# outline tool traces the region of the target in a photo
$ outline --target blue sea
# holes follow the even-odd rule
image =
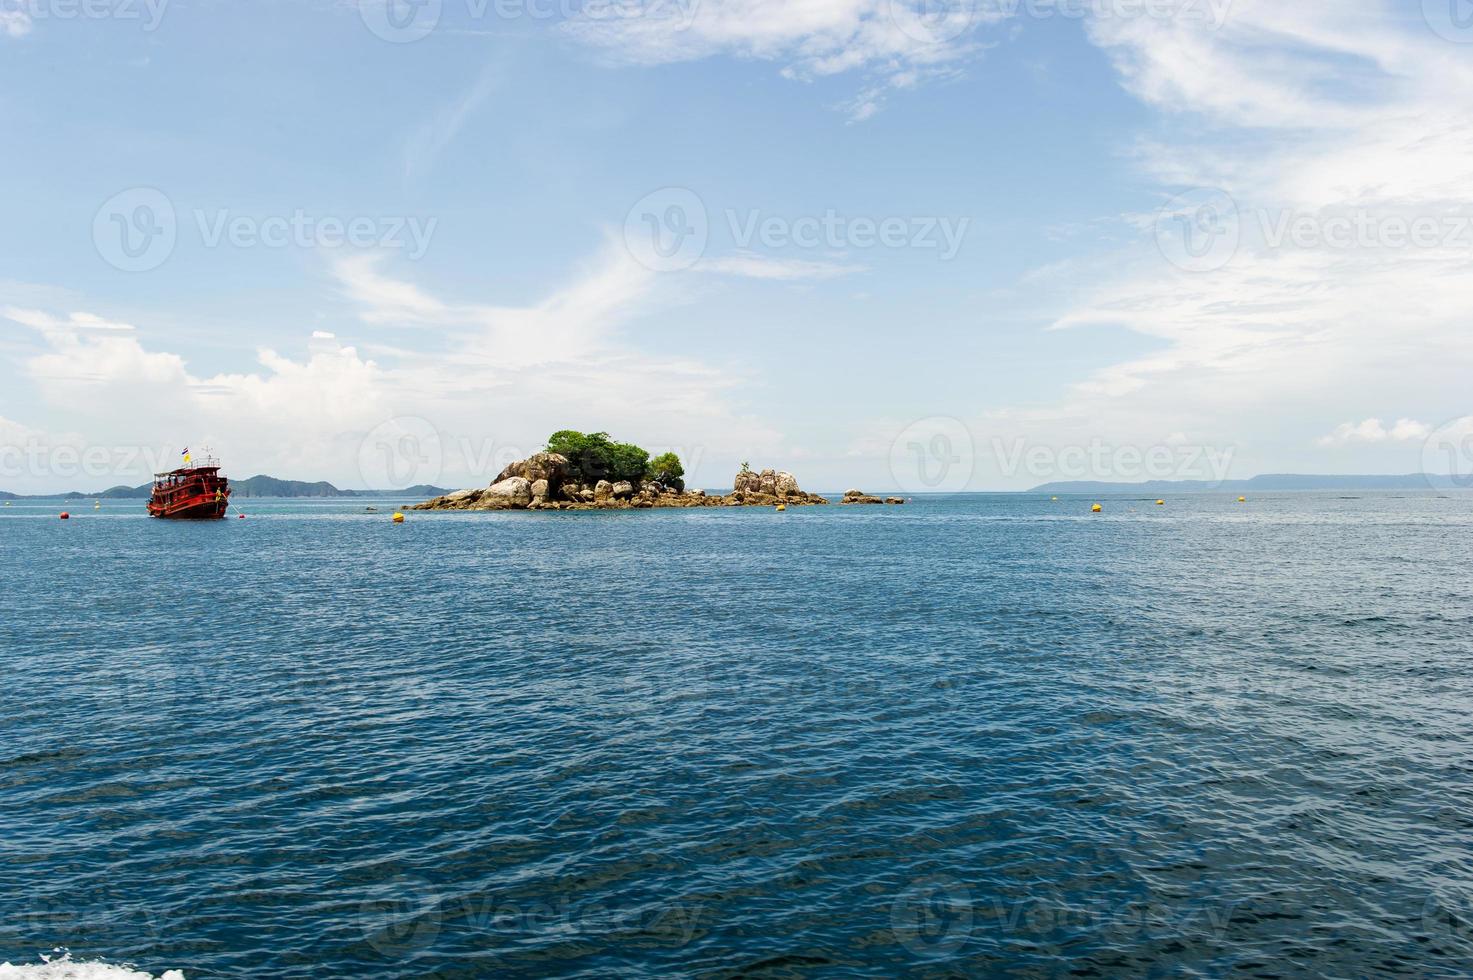
[[[392,525],[393,501],[237,501],[248,518],[201,524],[147,520],[140,501],[20,502],[0,510],[0,957],[0,976],[68,976],[301,977],[1468,976],[1473,965],[1473,493],[1188,495],[1169,500],[1062,498],[989,494],[917,499],[902,507],[410,515]]]

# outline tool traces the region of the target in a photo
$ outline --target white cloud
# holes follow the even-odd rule
[[[871,80],[862,94],[843,106],[855,122],[875,114],[888,91],[912,87],[922,80],[956,74],[960,62],[982,48],[974,39],[975,27],[1006,18],[992,2],[939,5],[921,0],[678,0],[670,4],[638,4],[638,15],[600,15],[585,13],[564,26],[578,40],[603,50],[612,60],[640,64],[658,64],[693,60],[722,54],[780,63],[782,75],[799,81],[857,71]]]
[[[739,252],[730,256],[705,260],[698,265],[699,270],[740,277],[786,281],[834,279],[864,271],[863,267],[838,262],[771,257],[749,252]]]
[[[1430,427],[1418,421],[1409,419],[1399,419],[1388,434],[1390,439],[1397,441],[1421,441],[1426,439],[1430,433]]]
[[[1053,321],[1054,328],[1124,327],[1158,341],[1153,351],[1098,371],[1046,410],[1056,419],[1084,419],[1087,430],[1121,441],[1152,443],[1164,421],[1207,441],[1236,445],[1244,472],[1303,465],[1296,455],[1320,434],[1304,428],[1311,417],[1365,418],[1367,397],[1404,404],[1418,416],[1440,418],[1456,412],[1473,360],[1468,311],[1473,308],[1473,239],[1443,236],[1420,248],[1379,234],[1367,245],[1273,242],[1282,221],[1306,221],[1319,232],[1343,219],[1366,215],[1383,227],[1420,218],[1441,221],[1440,231],[1466,228],[1473,213],[1473,59],[1469,52],[1381,5],[1285,4],[1263,0],[1237,0],[1220,30],[1199,19],[1093,18],[1088,35],[1110,55],[1128,89],[1162,113],[1158,135],[1138,143],[1134,157],[1166,198],[1192,188],[1222,189],[1234,203],[1241,239],[1232,260],[1218,268],[1192,272],[1168,262],[1155,240],[1154,217],[1122,216],[1142,234],[1138,246],[1112,256],[1113,268],[1095,272],[1094,283]],[[1383,443],[1409,448],[1424,427],[1408,418],[1386,429]],[[1343,444],[1369,445],[1380,425],[1350,424]]]
[[[381,254],[365,252],[342,259],[335,264],[334,271],[346,296],[362,306],[361,315],[368,323],[393,323],[398,325],[433,324],[443,319],[448,311],[444,304],[426,295],[412,284],[394,280],[378,274],[377,269],[383,258]]]
[[[1342,423],[1334,431],[1318,440],[1319,445],[1327,447],[1343,446],[1351,443],[1422,442],[1429,436],[1430,427],[1413,419],[1400,419],[1388,430],[1379,418],[1371,418],[1358,423]]]
[[[0,9],[0,34],[12,38],[19,38],[30,33],[32,26],[32,20],[28,12],[24,10],[8,10]]]
[[[390,379],[404,412],[432,418],[457,445],[460,458],[447,464],[467,480],[487,477],[487,447],[520,455],[537,450],[546,434],[558,429],[600,427],[642,443],[680,450],[695,483],[730,479],[724,468],[743,453],[777,453],[782,437],[766,423],[734,411],[726,401],[740,379],[714,367],[674,355],[653,355],[636,349],[623,332],[637,318],[663,305],[669,279],[640,266],[612,237],[570,283],[539,302],[520,307],[443,300],[429,296],[413,284],[391,278],[376,259],[340,262],[336,270],[366,323],[393,326],[405,315],[405,325],[436,330],[444,349],[430,353],[402,352]]]
[[[381,369],[351,348],[316,340],[306,360],[295,361],[267,348],[257,352],[258,371],[201,376],[191,372],[182,355],[147,348],[136,330],[87,313],[55,318],[39,311],[7,308],[3,316],[34,329],[41,343],[20,365],[48,410],[48,418],[86,433],[85,443],[69,437],[66,443],[101,453],[116,470],[107,474],[53,468],[53,484],[38,489],[63,489],[142,480],[166,454],[164,447],[200,442],[237,449],[237,464],[305,474],[316,462],[330,465],[342,432],[369,425],[383,417],[384,403],[380,389]],[[47,471],[5,475],[45,482]],[[57,437],[36,437],[45,444],[56,444]]]
[[[412,283],[394,279],[382,271],[383,255],[363,254],[339,261],[334,268],[347,296],[359,306],[361,318],[372,324],[431,327],[456,337],[460,357],[490,371],[527,367],[599,350],[617,327],[642,308],[656,281],[657,275],[636,262],[610,238],[599,257],[580,271],[579,278],[546,300],[527,307],[509,307],[470,303],[449,303],[429,296]]]
[[[645,354],[624,334],[631,322],[665,302],[655,284],[670,281],[637,264],[611,240],[568,284],[535,304],[516,306],[444,300],[389,274],[379,257],[342,259],[334,268],[341,288],[369,330],[408,328],[422,339],[414,351],[382,346],[372,359],[324,330],[303,331],[305,354],[299,358],[270,349],[257,350],[255,369],[206,375],[192,370],[183,355],[148,347],[146,332],[87,313],[57,315],[29,308],[0,308],[5,317],[30,329],[34,342],[18,362],[53,421],[85,431],[91,447],[150,447],[150,453],[128,455],[133,469],[87,480],[60,473],[45,490],[141,481],[167,445],[209,444],[219,451],[237,477],[262,472],[289,478],[331,480],[341,486],[365,486],[362,454],[369,434],[398,419],[420,420],[440,436],[436,469],[412,479],[468,486],[490,478],[508,459],[538,450],[547,434],[562,428],[602,428],[650,447],[680,452],[695,483],[724,484],[742,457],[778,461],[783,439],[770,425],[734,409],[729,401],[740,377],[677,354]]]

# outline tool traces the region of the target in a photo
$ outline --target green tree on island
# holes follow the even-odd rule
[[[680,491],[684,490],[684,469],[679,457],[673,452],[665,452],[650,461],[647,472],[648,479],[663,486]]]
[[[645,479],[649,463],[649,452],[635,445],[614,442],[605,431],[587,434],[574,430],[561,430],[549,437],[546,450],[568,458],[571,477],[579,483],[591,484],[601,480],[638,482]]]

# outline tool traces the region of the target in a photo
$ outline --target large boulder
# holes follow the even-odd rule
[[[785,501],[818,503],[822,500],[817,495],[805,493],[792,473],[770,469],[755,471],[748,469],[737,474],[734,480],[733,493],[740,499],[754,498],[752,503],[767,503],[769,498],[776,498]]]
[[[734,492],[762,494],[772,496],[779,494],[779,486],[789,486],[789,492],[795,494],[799,492],[796,479],[789,473],[776,471],[772,469],[765,469],[761,471],[744,470],[735,477],[733,486]]]
[[[508,465],[493,482],[493,486],[513,477],[520,477],[532,483],[545,479],[553,490],[560,485],[568,472],[569,462],[563,455],[549,452],[540,452],[526,459]]]
[[[477,506],[484,509],[514,509],[527,507],[533,499],[532,484],[524,477],[512,477],[495,483],[483,493]]]
[[[613,493],[613,484],[606,480],[599,480],[594,487],[593,494],[595,500],[606,500],[611,498]]]
[[[549,482],[546,478],[536,480],[531,482],[530,487],[533,503],[541,504],[546,502],[549,492]]]
[[[569,461],[562,455],[549,452],[543,452],[534,455],[525,461],[523,476],[530,481],[546,480],[551,488],[559,485],[566,476],[569,469]]]
[[[842,504],[884,504],[884,499],[875,496],[869,495],[858,489],[851,489],[846,491],[840,502]]]
[[[633,484],[628,481],[617,481],[612,484],[611,491],[612,496],[617,499],[626,499],[632,496],[634,492]]]

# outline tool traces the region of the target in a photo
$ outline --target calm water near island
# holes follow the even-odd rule
[[[1088,499],[986,494],[921,500],[899,508],[412,515],[399,527],[361,501],[240,501],[249,519],[190,525],[145,519],[140,500],[93,504],[19,502],[0,511],[0,962],[36,964],[49,951],[189,977],[758,976],[1468,975],[1473,944],[1473,493],[1182,496],[1167,503],[1113,496],[1091,517]]]

